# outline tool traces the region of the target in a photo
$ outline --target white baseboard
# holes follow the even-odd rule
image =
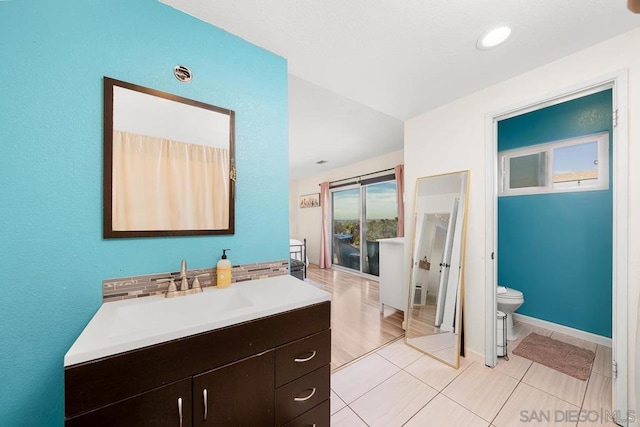
[[[554,323],[520,314],[516,313],[513,313],[513,320],[524,323],[567,335],[611,348],[612,346],[612,339],[610,338],[583,331]]]

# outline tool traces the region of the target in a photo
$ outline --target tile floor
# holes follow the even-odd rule
[[[382,426],[386,427],[403,426],[499,426],[615,426],[614,422],[602,420],[603,411],[611,411],[611,349],[561,334],[519,323],[517,326],[521,339],[531,331],[595,351],[596,355],[589,381],[582,381],[510,353],[519,342],[509,342],[509,361],[499,358],[498,366],[493,369],[484,366],[484,361],[462,358],[458,370],[449,367],[405,345],[402,339],[389,344],[333,373],[331,377],[331,427]],[[580,421],[579,417],[586,418],[585,422]]]

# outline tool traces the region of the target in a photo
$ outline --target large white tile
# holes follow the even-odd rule
[[[332,415],[334,414],[346,406],[346,403],[332,390],[331,389],[330,402],[330,414]]]
[[[444,426],[484,427],[487,427],[489,423],[440,393],[404,425],[404,427]]]
[[[523,382],[566,401],[576,406],[580,407],[584,398],[587,386],[587,381],[582,381],[575,378],[534,362],[522,380]]]
[[[405,372],[401,371],[350,404],[351,409],[369,426],[376,427],[401,426],[437,394],[437,391]]]
[[[528,426],[575,426],[579,415],[579,408],[563,400],[535,388],[521,382],[492,422],[497,427]]]
[[[532,361],[523,357],[513,354],[509,354],[509,359],[508,361],[503,358],[498,358],[498,363],[495,369],[508,375],[520,381],[532,364]]]
[[[331,416],[330,421],[331,427],[367,427],[367,424],[358,417],[349,407],[346,407]]]
[[[419,358],[424,354],[419,351],[406,345],[403,340],[399,340],[389,345],[388,345],[377,351],[377,353],[397,366],[404,369],[405,367]]]
[[[331,388],[345,403],[349,404],[388,378],[392,376],[400,370],[397,366],[393,364],[379,355],[374,353],[338,371],[331,375]]]
[[[598,345],[596,352],[596,356],[593,364],[592,371],[604,376],[611,377],[612,375],[612,349],[609,347]]]
[[[582,407],[583,410],[607,411],[611,411],[612,407],[612,378],[592,372],[588,384],[587,389]]]
[[[481,365],[485,365],[485,359],[484,354],[482,354],[470,351],[467,350],[465,353],[465,357],[460,357],[460,366],[463,366],[463,364],[470,364],[473,362],[475,362]]]
[[[475,414],[490,422],[495,416],[518,384],[517,380],[496,370],[474,363],[467,368],[450,384],[441,392],[453,400],[471,411]]]
[[[469,365],[465,363],[462,367],[462,357],[461,360],[461,366],[459,369],[455,369],[447,365],[428,356],[425,355],[420,358],[405,368],[404,370],[440,392],[463,371],[463,369]]]
[[[612,415],[595,411],[588,411],[582,410],[579,417],[579,421],[576,427],[619,427],[619,424],[615,423]]]
[[[586,413],[588,414],[581,413],[577,427],[619,427],[619,424],[616,423],[609,417],[593,413]]]
[[[577,427],[588,427],[592,426],[605,427],[617,427],[612,418],[612,378],[592,372],[590,378],[580,416],[580,421]]]

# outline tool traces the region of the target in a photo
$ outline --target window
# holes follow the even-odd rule
[[[498,156],[500,161],[500,187],[499,192],[501,196],[564,192],[603,190],[609,187],[609,132],[604,132],[565,140],[499,152]]]
[[[333,264],[346,268],[379,277],[379,243],[377,239],[393,237],[397,237],[397,219],[396,182],[392,175],[363,181],[359,184],[332,189],[332,204]]]

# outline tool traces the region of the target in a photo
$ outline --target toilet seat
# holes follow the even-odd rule
[[[506,290],[508,291],[505,293],[501,293],[497,295],[498,300],[499,299],[522,299],[524,294],[520,291],[512,289],[507,287]]]

